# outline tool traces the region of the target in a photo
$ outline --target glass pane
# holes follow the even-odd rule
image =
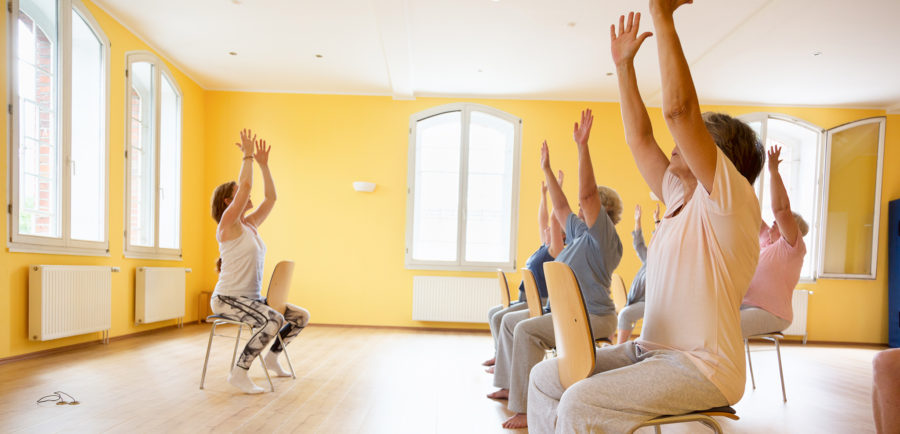
[[[485,113],[475,111],[471,113],[469,136],[466,235],[465,261],[470,262],[510,262],[510,248],[513,171],[515,129],[513,123]]]
[[[829,183],[826,227],[825,231],[823,272],[827,273],[869,275],[872,271],[872,254],[873,230],[878,156],[881,122],[863,124],[835,133],[831,137],[829,171]]]
[[[106,165],[104,129],[105,108],[102,43],[79,14],[72,11],[72,115],[71,210],[71,237],[75,239],[101,242],[105,240],[105,220],[106,210],[105,197]]]
[[[818,175],[816,169],[818,158],[820,132],[812,130],[794,122],[777,119],[769,119],[767,126],[766,150],[775,145],[781,146],[781,163],[779,170],[790,200],[792,210],[802,216],[809,226],[809,231],[803,239],[807,249],[801,274],[803,278],[812,279],[815,245],[817,238],[815,217],[816,196]],[[763,220],[771,226],[775,218],[771,208],[771,181],[768,170],[764,169],[761,177],[763,182],[761,211]]]
[[[131,75],[130,118],[131,133],[129,149],[131,189],[130,193],[131,206],[129,212],[129,241],[131,245],[153,247],[154,243],[155,170],[155,155],[153,117],[153,98],[154,94],[153,83],[154,66],[146,62],[136,62],[131,65],[130,71]]]
[[[161,75],[160,152],[159,239],[160,247],[176,249],[180,248],[180,206],[181,160],[180,101],[174,86],[165,75]]]
[[[461,141],[461,112],[451,112],[438,115],[419,121],[416,127],[415,184],[412,257],[417,260],[453,261],[457,259],[459,172]]]
[[[61,234],[60,205],[60,150],[58,138],[57,96],[58,92],[57,19],[55,4],[52,0],[22,0],[20,4],[20,13],[16,29],[18,41],[15,51],[16,55],[18,105],[19,111],[18,156],[19,169],[18,178],[18,233],[28,235],[59,238]]]

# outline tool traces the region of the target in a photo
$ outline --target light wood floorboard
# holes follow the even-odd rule
[[[234,339],[218,337],[214,340],[205,391],[198,388],[209,325],[189,325],[182,329],[175,329],[0,365],[0,431],[13,433],[50,432],[166,432],[183,433],[216,432],[449,434],[454,433],[525,433],[500,428],[500,423],[510,415],[503,402],[487,400],[484,395],[492,391],[490,375],[483,372],[480,362],[490,356],[491,339],[488,333],[310,326],[288,348],[299,378],[273,378],[277,391],[254,396],[242,395],[225,382]],[[773,344],[751,344],[758,389],[752,390],[749,381],[742,401],[736,405],[741,421],[719,420],[728,433],[874,433],[871,405],[871,360],[878,349],[860,347],[787,344],[781,347],[789,402],[783,404]],[[76,406],[34,403],[39,398],[58,390],[72,394],[82,403]],[[700,425],[665,426],[665,433],[705,432]],[[268,386],[258,361],[251,369],[251,377],[262,387]],[[234,328],[224,328],[221,332],[234,335]]]

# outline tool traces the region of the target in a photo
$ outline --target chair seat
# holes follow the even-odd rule
[[[679,415],[668,415],[658,416],[650,421],[654,420],[677,417],[696,415],[723,416],[737,421],[739,418],[736,414],[736,410],[729,406],[723,406],[721,407],[716,407],[705,410],[696,411]]]
[[[220,321],[225,321],[235,323],[243,323],[242,321],[238,320],[219,314],[215,314],[207,317],[205,321],[207,322]]]

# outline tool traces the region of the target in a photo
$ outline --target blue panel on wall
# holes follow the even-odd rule
[[[889,344],[892,347],[900,347],[900,198],[890,202],[889,207],[889,226],[888,230],[889,258],[889,301],[888,306]]]

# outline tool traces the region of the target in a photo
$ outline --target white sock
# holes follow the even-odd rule
[[[256,394],[263,393],[264,389],[254,384],[250,378],[247,370],[235,365],[228,377],[228,382],[242,391],[247,394]]]
[[[269,351],[264,357],[264,359],[266,366],[270,371],[274,372],[277,377],[290,377],[291,373],[282,368],[278,360],[278,356],[280,353]]]

